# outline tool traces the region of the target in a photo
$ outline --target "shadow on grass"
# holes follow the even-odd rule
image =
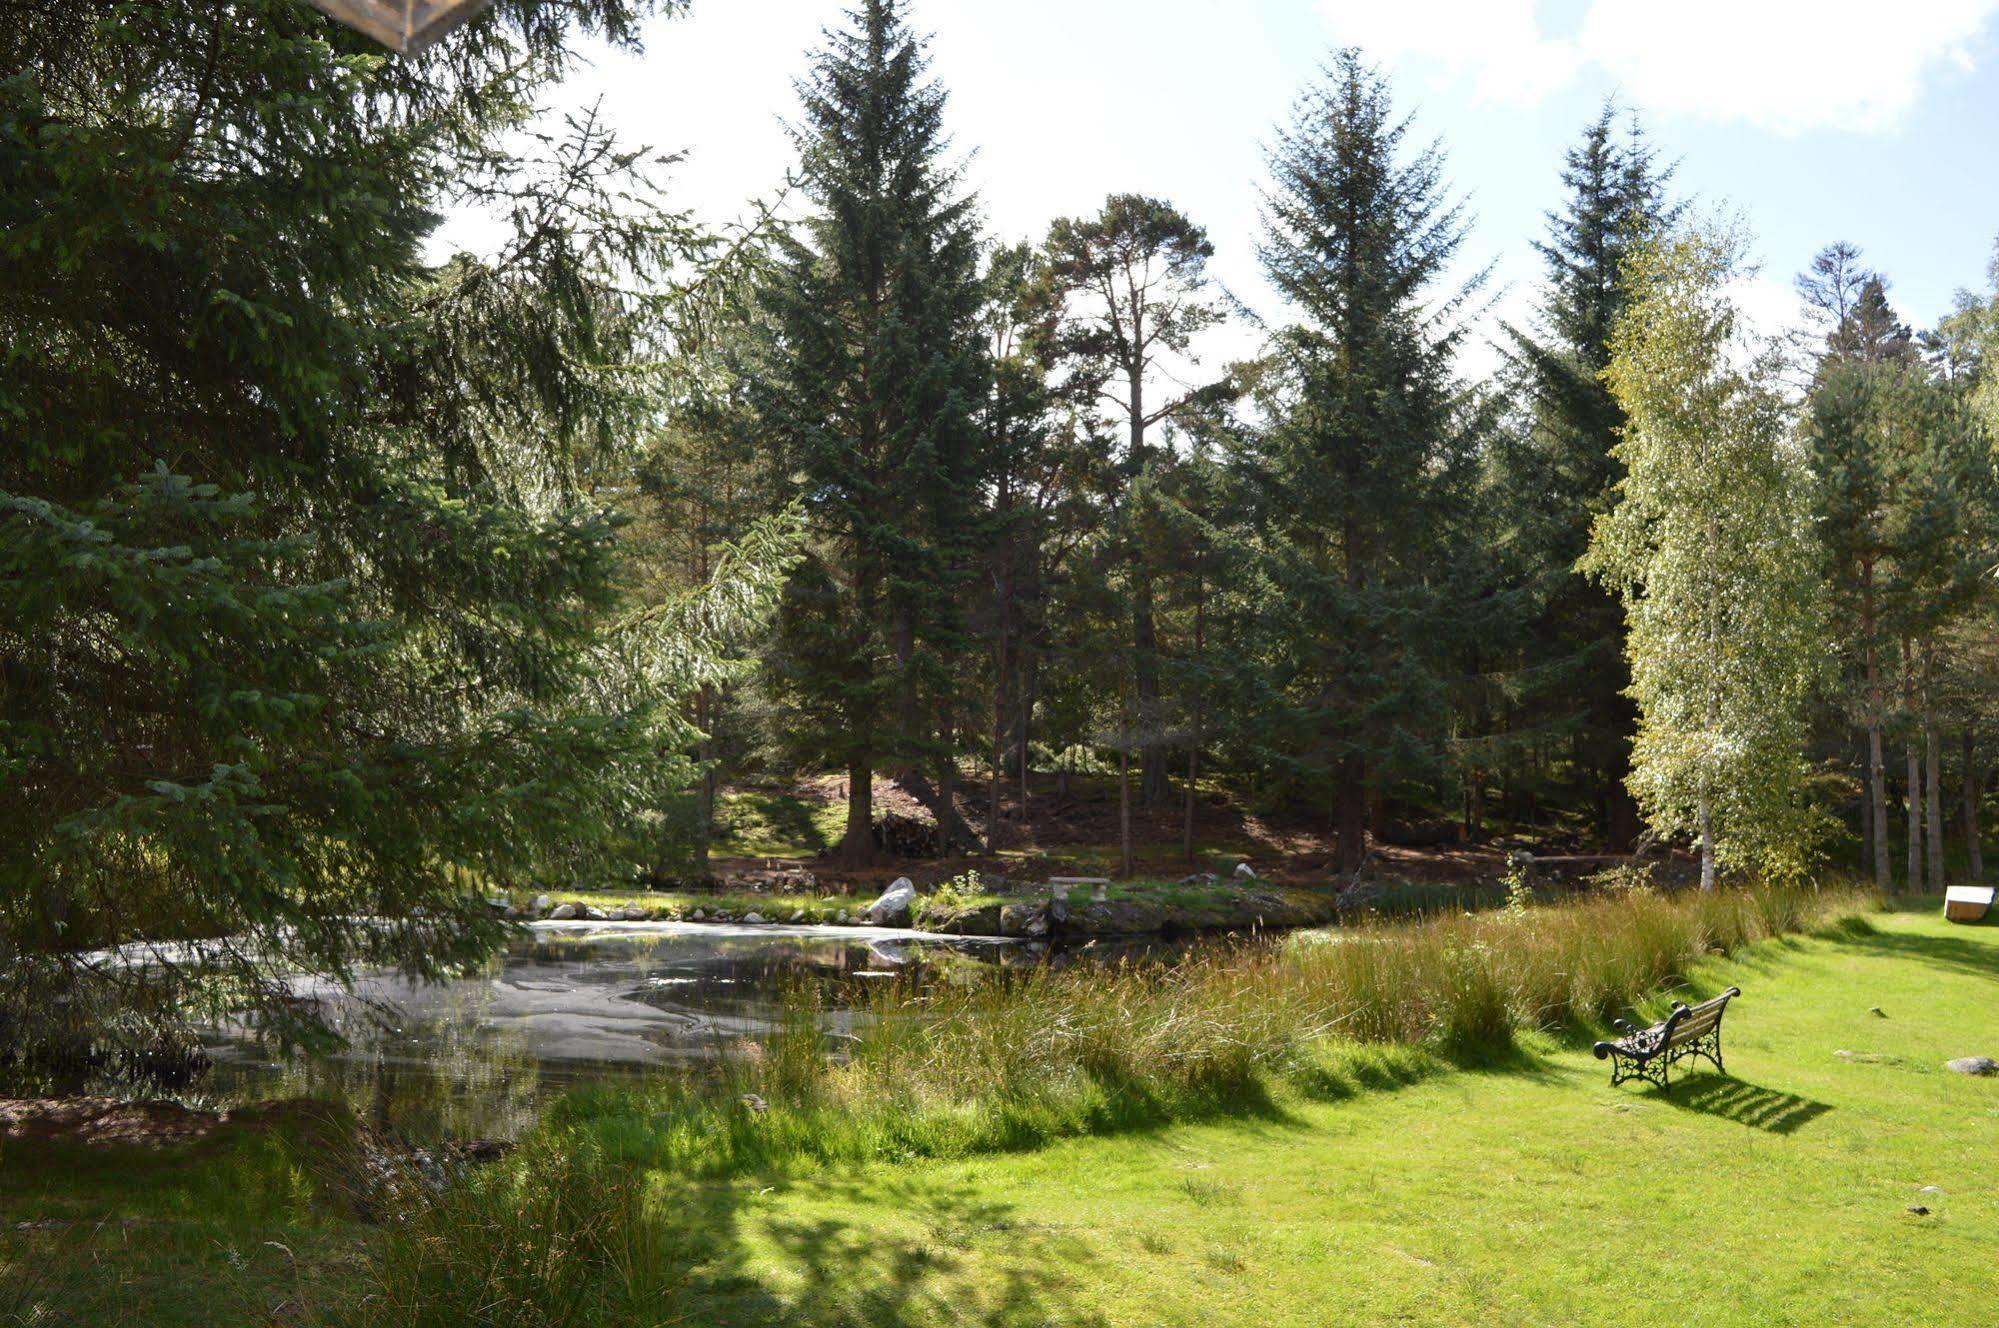
[[[778,848],[786,851],[778,856],[810,855],[823,852],[830,846],[814,819],[812,804],[799,797],[772,793],[738,793],[725,806],[726,826],[718,837],[721,847],[744,850],[744,856],[769,856]]]
[[[1700,1074],[1675,1082],[1668,1092],[1653,1094],[1651,1099],[1688,1111],[1723,1118],[1762,1132],[1788,1136],[1834,1109],[1830,1105],[1794,1094],[1719,1075]]]
[[[1079,1282],[1091,1278],[1095,1257],[1082,1239],[976,1193],[972,1186],[905,1171],[892,1175],[814,1176],[804,1205],[764,1216],[748,1210],[798,1183],[779,1180],[745,1200],[743,1187],[708,1187],[692,1229],[710,1237],[725,1232],[728,1238],[711,1244],[712,1257],[695,1264],[676,1307],[693,1322],[717,1325],[787,1324],[853,1328],[892,1328],[945,1323],[986,1328],[1027,1328],[1054,1323],[1100,1328],[1102,1317],[1079,1313],[1072,1304]],[[777,1256],[786,1273],[780,1283],[744,1256],[752,1249]],[[860,1220],[867,1213],[885,1215],[886,1221]]]
[[[1844,947],[1879,957],[1927,963],[1970,975],[1999,980],[1999,928],[1991,939],[1975,939],[1873,930],[1864,934],[1839,936],[1836,941]]]

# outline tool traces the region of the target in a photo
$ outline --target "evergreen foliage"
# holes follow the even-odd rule
[[[795,478],[814,532],[807,561],[785,597],[773,675],[820,758],[849,772],[849,822],[840,853],[850,863],[872,857],[871,779],[878,772],[899,774],[927,793],[951,836],[963,838],[947,794],[953,741],[931,721],[952,692],[948,662],[963,643],[962,598],[971,554],[966,543],[985,465],[977,419],[988,372],[976,332],[981,293],[974,203],[947,157],[943,89],[926,79],[927,56],[906,23],[904,0],[864,0],[841,30],[828,30],[810,76],[798,84],[804,115],[793,131],[811,214],[786,245],[766,297],[772,328],[756,384],[758,416]]]
[[[1269,599],[1257,648],[1264,666],[1263,694],[1244,709],[1259,725],[1255,743],[1297,788],[1335,806],[1341,871],[1359,867],[1369,804],[1399,777],[1432,772],[1443,760],[1449,696],[1448,645],[1459,623],[1452,584],[1440,573],[1468,498],[1474,447],[1489,420],[1454,375],[1453,358],[1466,333],[1461,317],[1476,285],[1438,291],[1464,239],[1464,213],[1447,195],[1439,149],[1407,150],[1408,122],[1395,116],[1385,80],[1349,49],[1334,57],[1321,86],[1306,93],[1273,153],[1261,258],[1268,276],[1298,319],[1277,334],[1261,391],[1272,426],[1253,442],[1246,469]]]
[[[0,819],[0,1025],[15,1048],[97,1037],[143,1046],[191,1014],[246,1008],[290,1039],[321,1031],[283,981],[291,969],[344,978],[366,964],[433,976],[482,956],[502,935],[478,887],[591,861],[604,836],[687,771],[657,754],[663,736],[644,688],[610,709],[593,705],[619,652],[607,645],[617,516],[589,497],[588,478],[653,410],[659,384],[636,370],[673,315],[669,266],[698,252],[698,238],[653,199],[646,155],[621,148],[587,115],[521,157],[500,142],[528,123],[534,91],[566,68],[578,32],[631,46],[641,19],[673,4],[504,0],[422,60],[390,59],[291,0],[47,3],[13,4],[0,37],[0,561]],[[424,245],[448,205],[481,206],[509,223],[498,255],[429,260]]]
[[[1546,269],[1536,329],[1509,332],[1525,417],[1495,448],[1492,481],[1503,550],[1533,601],[1516,629],[1518,674],[1494,707],[1501,713],[1494,765],[1516,768],[1539,750],[1563,749],[1590,794],[1599,831],[1614,842],[1630,842],[1634,813],[1623,785],[1635,723],[1620,644],[1620,611],[1613,596],[1578,572],[1593,520],[1609,508],[1620,472],[1612,454],[1626,417],[1602,377],[1609,362],[1611,333],[1629,298],[1622,268],[1633,249],[1678,216],[1665,194],[1671,177],[1634,121],[1620,136],[1614,107],[1606,105],[1567,155],[1562,173],[1566,206],[1548,215],[1548,236],[1535,244]]]

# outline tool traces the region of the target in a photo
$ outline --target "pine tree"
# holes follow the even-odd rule
[[[1263,575],[1270,591],[1260,643],[1270,690],[1245,707],[1259,725],[1255,743],[1292,786],[1333,802],[1342,872],[1361,864],[1370,802],[1401,776],[1432,771],[1442,761],[1449,693],[1445,664],[1455,628],[1448,591],[1433,577],[1467,497],[1472,450],[1484,420],[1455,379],[1452,357],[1466,332],[1458,317],[1470,288],[1438,290],[1464,238],[1464,214],[1446,195],[1438,149],[1404,152],[1409,123],[1395,116],[1384,79],[1350,49],[1336,54],[1321,85],[1304,95],[1270,159],[1274,180],[1265,195],[1264,269],[1298,320],[1278,333],[1266,373],[1263,408],[1273,423],[1253,444],[1245,474],[1265,548]]]
[[[828,30],[811,74],[798,84],[804,116],[793,132],[810,213],[781,256],[782,271],[764,295],[773,330],[756,379],[758,417],[798,479],[813,533],[809,557],[788,593],[770,673],[811,734],[812,756],[844,766],[849,776],[848,818],[840,853],[851,864],[873,856],[872,778],[885,767],[929,802],[947,839],[970,838],[951,801],[956,739],[938,717],[952,714],[953,661],[967,646],[959,604],[967,590],[975,512],[984,465],[977,418],[988,375],[976,324],[981,298],[974,203],[947,158],[943,89],[927,80],[924,47],[907,26],[903,0],[864,0],[841,31]]]
[[[525,161],[501,149],[537,88],[564,69],[578,27],[628,46],[650,6],[614,0],[496,6],[421,60],[385,59],[358,36],[289,1],[100,3],[13,4],[0,37],[0,475],[0,821],[0,1028],[9,1047],[79,1036],[131,1044],[174,1034],[184,1017],[246,1007],[284,1037],[324,1034],[288,992],[286,970],[346,978],[367,964],[434,976],[487,953],[504,932],[475,887],[598,868],[591,849],[686,770],[641,695],[608,710],[589,700],[617,605],[610,568],[617,517],[588,498],[586,475],[658,402],[647,374],[622,372],[672,319],[666,300],[632,295],[690,253],[691,238],[659,210],[633,155],[584,116]],[[450,203],[491,206],[515,224],[499,255],[425,262],[424,241]],[[184,939],[197,955],[128,966],[91,961],[93,949]]]
[[[1214,251],[1204,231],[1166,201],[1135,194],[1112,194],[1095,217],[1059,219],[1052,224],[1045,248],[1050,279],[1064,307],[1058,349],[1076,377],[1071,390],[1079,399],[1093,400],[1122,425],[1125,447],[1115,471],[1124,489],[1118,515],[1125,528],[1124,554],[1129,560],[1133,684],[1139,742],[1141,799],[1147,807],[1159,805],[1167,793],[1165,714],[1161,694],[1161,660],[1155,620],[1153,570],[1139,552],[1135,529],[1147,518],[1131,502],[1152,462],[1157,429],[1226,392],[1226,385],[1168,388],[1158,400],[1162,376],[1190,353],[1193,337],[1222,320],[1222,311],[1210,293],[1206,266]]]
[[[1521,679],[1506,722],[1512,747],[1531,737],[1536,748],[1562,743],[1592,794],[1599,831],[1614,843],[1630,842],[1636,813],[1624,786],[1636,716],[1625,693],[1630,678],[1620,650],[1621,618],[1614,596],[1576,571],[1594,520],[1609,508],[1620,471],[1612,455],[1625,415],[1601,377],[1609,362],[1611,333],[1628,300],[1622,265],[1637,244],[1671,223],[1679,210],[1665,199],[1672,170],[1661,167],[1635,121],[1620,137],[1614,107],[1606,105],[1567,155],[1562,175],[1567,204],[1548,216],[1548,236],[1535,244],[1546,266],[1536,330],[1512,330],[1513,358],[1527,400],[1526,419],[1494,452],[1493,501],[1500,505],[1503,545],[1533,603],[1523,618],[1515,666]]]
[[[1726,292],[1738,270],[1739,239],[1724,231],[1696,229],[1647,242],[1627,261],[1630,303],[1614,329],[1608,381],[1629,421],[1616,453],[1625,470],[1614,507],[1596,522],[1583,567],[1620,593],[1628,619],[1627,649],[1640,721],[1631,779],[1639,804],[1656,831],[1697,840],[1703,889],[1713,888],[1719,867],[1737,864],[1792,875],[1810,863],[1821,830],[1806,785],[1807,706],[1820,679],[1825,641],[1822,589],[1802,513],[1805,478],[1785,445],[1787,411],[1774,352],[1739,362],[1738,315]]]

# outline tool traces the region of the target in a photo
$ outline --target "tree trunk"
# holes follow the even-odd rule
[[[1134,665],[1141,759],[1141,797],[1146,808],[1158,807],[1167,795],[1166,749],[1163,743],[1151,569],[1136,540],[1129,549],[1133,579],[1132,610],[1134,641]],[[1136,519],[1129,507],[1132,485],[1144,471],[1147,455],[1144,385],[1145,362],[1141,359],[1126,364],[1128,396],[1128,446],[1126,482],[1127,520]],[[1134,321],[1134,338],[1142,333]]]
[[[864,867],[872,864],[875,859],[872,806],[872,764],[864,758],[850,762],[848,773],[847,820],[842,841],[838,851],[838,860],[848,867]]]
[[[1121,746],[1119,783],[1120,794],[1120,878],[1129,879],[1133,873],[1133,853],[1131,807],[1131,759],[1130,744],[1128,740]]]
[[[1200,691],[1195,692],[1193,707],[1193,721],[1187,760],[1187,785],[1185,790],[1183,816],[1183,859],[1190,864],[1195,861],[1195,822],[1200,749],[1203,737],[1204,716]],[[1205,595],[1204,572],[1201,562],[1197,557],[1195,568],[1194,660],[1198,666],[1204,663],[1205,639]]]
[[[712,836],[717,788],[717,773],[713,766],[711,744],[707,734],[712,706],[711,688],[704,686],[697,693],[695,705],[695,724],[703,735],[695,750],[702,767],[698,783],[693,870],[697,879],[706,879],[710,874],[710,844]]]
[[[1004,575],[995,618],[993,719],[991,765],[989,779],[987,829],[985,847],[988,857],[998,852],[1001,825],[1000,814],[1002,776],[1005,760],[1008,670],[1008,625],[1011,576]]]
[[[1914,893],[1923,889],[1921,758],[1915,734],[1904,737],[1906,786],[1906,826],[1907,838],[1905,879],[1907,891]],[[1910,643],[1904,638],[1901,647],[1903,711],[1912,718],[1916,712],[1914,685],[1915,662]]]
[[[1885,765],[1882,736],[1882,719],[1885,707],[1880,672],[1879,650],[1874,638],[1872,615],[1872,564],[1863,568],[1863,614],[1862,631],[1866,641],[1864,657],[1868,751],[1868,792],[1875,884],[1885,895],[1893,892],[1893,884],[1890,863]]]
[[[1905,743],[1906,789],[1906,821],[1907,843],[1905,877],[1906,887],[1911,893],[1920,892],[1923,883],[1922,804],[1921,754],[1917,743],[1912,736]]]
[[[1964,764],[1963,791],[1963,818],[1967,852],[1967,873],[1973,883],[1983,882],[1984,874],[1980,820],[1980,804],[1982,800],[1981,780],[1976,758],[1976,745],[1974,731],[1968,727],[1962,732],[1961,741]]]
[[[1698,820],[1700,875],[1700,889],[1706,893],[1715,889],[1716,879],[1715,858],[1709,795],[1704,787],[1699,794],[1697,808]]]
[[[1368,799],[1365,778],[1365,758],[1358,752],[1344,758],[1341,764],[1336,805],[1336,865],[1340,873],[1350,875],[1357,872],[1363,860]]]
[[[1925,807],[1927,824],[1928,886],[1931,893],[1942,894],[1945,888],[1945,867],[1943,855],[1943,834],[1940,792],[1940,760],[1937,740],[1927,712],[1924,718],[1925,777]]]

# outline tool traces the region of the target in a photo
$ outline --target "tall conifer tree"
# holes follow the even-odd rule
[[[1660,167],[1635,123],[1620,135],[1614,108],[1606,105],[1567,155],[1561,179],[1568,194],[1563,208],[1548,215],[1548,236],[1536,244],[1546,268],[1536,328],[1512,331],[1513,355],[1526,391],[1526,420],[1497,454],[1497,494],[1514,557],[1536,602],[1520,645],[1526,685],[1511,724],[1566,747],[1594,802],[1598,829],[1613,842],[1629,841],[1637,812],[1623,784],[1637,717],[1625,692],[1630,680],[1621,650],[1621,614],[1614,597],[1576,570],[1594,519],[1608,509],[1620,471],[1612,453],[1626,416],[1601,376],[1609,361],[1611,331],[1629,299],[1621,268],[1633,247],[1677,214],[1665,195],[1671,171]]]
[[[664,301],[638,294],[688,252],[678,224],[643,200],[642,168],[587,116],[526,161],[504,148],[539,84],[562,73],[579,26],[629,47],[652,4],[622,0],[498,4],[421,59],[391,58],[303,4],[28,0],[0,23],[0,758],[0,1039],[19,1051],[80,1022],[127,1043],[172,1033],[186,1015],[246,1007],[290,1036],[320,1032],[286,985],[287,968],[341,978],[376,963],[431,976],[485,953],[505,932],[472,886],[585,868],[579,856],[636,805],[657,806],[655,778],[684,771],[639,703],[595,707],[615,519],[587,496],[587,476],[658,404],[657,382],[628,366],[656,359]],[[422,248],[446,205],[484,203],[515,221],[499,255],[428,262]],[[100,947],[198,938],[199,960],[153,949],[141,965],[104,963]]]
[[[1263,619],[1270,692],[1258,705],[1259,744],[1274,765],[1334,805],[1340,869],[1352,872],[1362,861],[1369,803],[1399,776],[1433,770],[1441,760],[1449,693],[1443,662],[1454,632],[1446,588],[1433,575],[1465,501],[1472,444],[1482,419],[1455,378],[1452,361],[1465,332],[1459,314],[1471,291],[1443,284],[1466,233],[1462,209],[1447,193],[1438,149],[1407,150],[1408,122],[1394,114],[1386,81],[1352,49],[1336,54],[1321,85],[1307,92],[1272,155],[1261,256],[1267,275],[1297,318],[1275,338],[1266,404],[1274,424],[1254,443],[1247,470],[1266,547],[1265,571],[1275,602]]]
[[[955,736],[936,717],[951,714],[952,658],[965,647],[960,616],[983,463],[977,414],[986,394],[975,204],[948,158],[943,89],[927,78],[924,45],[907,25],[903,0],[863,0],[840,30],[828,30],[811,73],[797,84],[804,114],[793,130],[804,193],[813,209],[782,257],[782,272],[765,294],[774,330],[757,383],[759,415],[796,476],[814,533],[812,553],[788,592],[772,665],[782,693],[813,732],[814,754],[848,770],[848,816],[840,854],[851,864],[873,856],[871,779],[877,772],[897,774],[930,803],[947,838],[967,837],[951,799]]]

